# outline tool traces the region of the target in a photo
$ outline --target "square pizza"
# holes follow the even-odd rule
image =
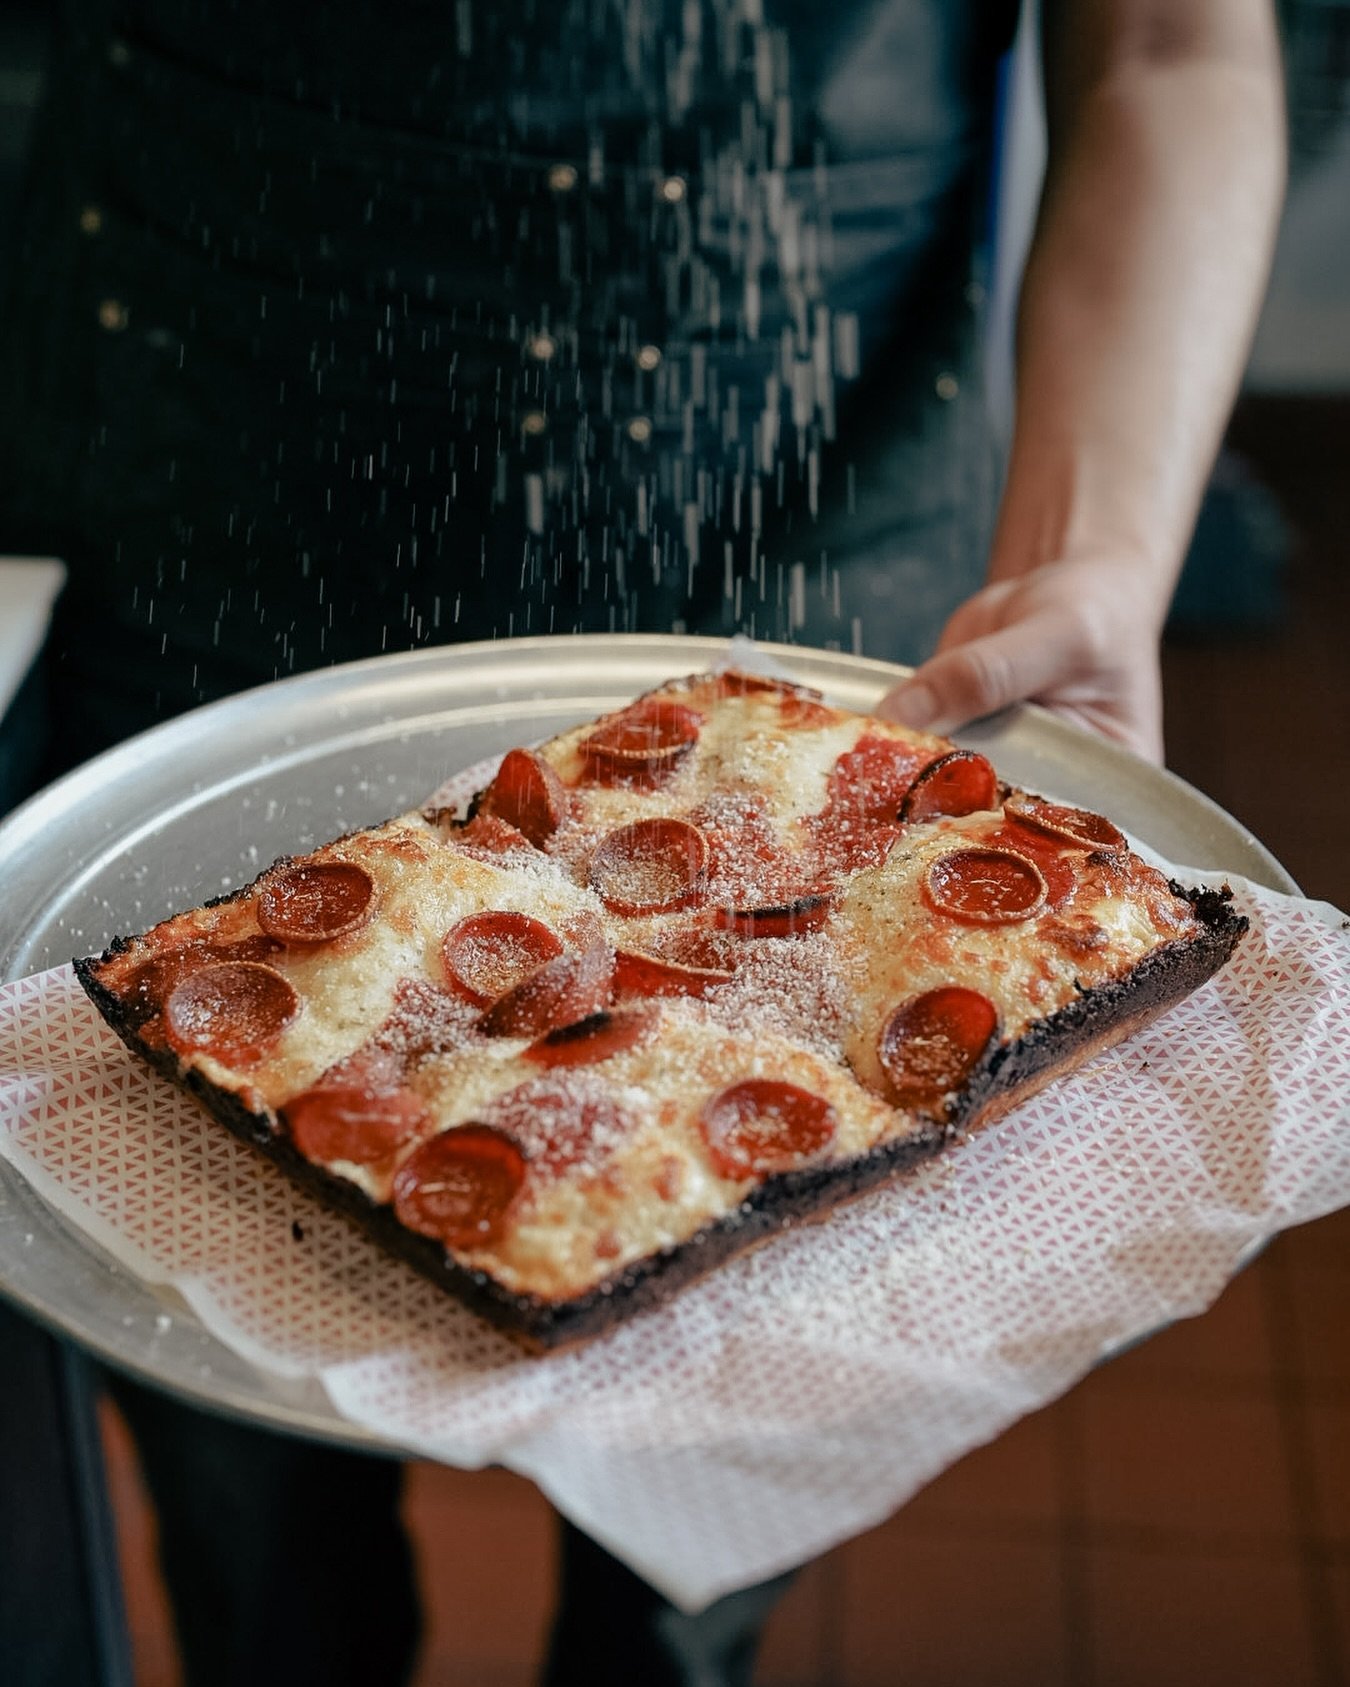
[[[136,1054],[197,1097],[217,1120],[525,1346],[538,1352],[595,1336],[782,1229],[899,1175],[1154,1018],[1222,966],[1247,926],[1223,892],[1183,889],[1139,857],[1109,819],[1010,787],[983,756],[947,740],[832,707],[810,688],[732,671],[681,678],[537,748],[512,748],[465,810],[435,804],[274,864],[248,886],[75,963],[89,997]]]

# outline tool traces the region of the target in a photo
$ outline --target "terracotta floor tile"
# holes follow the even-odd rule
[[[1185,1383],[1202,1385],[1267,1384],[1274,1368],[1264,1270],[1260,1260],[1237,1275],[1207,1312],[1179,1321],[1142,1342],[1094,1372],[1094,1380],[1107,1388],[1166,1385]]]
[[[180,1687],[182,1675],[177,1649],[168,1635],[158,1630],[132,1632],[133,1671],[135,1687]]]
[[[1319,1687],[1321,1680],[1297,1553],[1212,1556],[1104,1545],[1088,1548],[1089,1639],[1094,1687],[1289,1687]]]
[[[501,1468],[464,1470],[419,1460],[408,1466],[405,1505],[412,1505],[421,1513],[444,1513],[450,1518],[462,1505],[479,1506],[490,1502],[531,1511],[538,1509],[541,1497],[535,1485],[526,1478]]]
[[[99,1425],[110,1503],[112,1507],[127,1626],[130,1638],[136,1687],[180,1687],[182,1675],[168,1602],[157,1560],[157,1529],[153,1510],[144,1487],[129,1430],[107,1398],[99,1402]]]
[[[838,1580],[834,1564],[820,1559],[802,1571],[775,1610],[765,1630],[755,1673],[756,1687],[815,1687],[824,1680],[827,1664],[824,1647],[828,1603]]]
[[[454,1662],[466,1687],[491,1671],[509,1672],[537,1668],[552,1610],[554,1591],[554,1520],[550,1505],[528,1484],[490,1480],[476,1494],[471,1480],[421,1464],[411,1472],[404,1513],[415,1544],[427,1629],[423,1655],[423,1679],[431,1683]]]
[[[1333,1608],[1339,1679],[1350,1680],[1350,1557],[1341,1557],[1326,1566],[1325,1573],[1329,1586]]]
[[[893,1520],[902,1531],[924,1530],[937,1523],[960,1522],[982,1526],[1011,1523],[1056,1524],[1062,1517],[1062,1494],[1058,1474],[1057,1421],[1052,1408],[1024,1417],[996,1440],[971,1452],[918,1493]]]
[[[1299,1407],[1307,1434],[1315,1485],[1313,1528],[1320,1537],[1342,1549],[1350,1549],[1350,1404],[1312,1400]]]
[[[1085,1506],[1089,1524],[1190,1531],[1246,1539],[1293,1535],[1294,1512],[1277,1409],[1271,1399],[1148,1390],[1104,1389],[1090,1380],[1078,1390],[1082,1410]]]
[[[1315,1221],[1284,1232],[1271,1244],[1272,1254],[1283,1259],[1311,1263],[1350,1274],[1350,1206]]]
[[[839,1550],[845,1571],[841,1627],[842,1663],[836,1687],[1068,1687],[1069,1675],[1060,1544],[1032,1539],[1022,1542],[934,1537],[921,1541],[888,1525]]]
[[[1296,1259],[1286,1266],[1287,1304],[1289,1308],[1296,1379],[1305,1386],[1350,1389],[1350,1271]]]

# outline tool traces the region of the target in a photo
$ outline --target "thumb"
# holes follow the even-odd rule
[[[1067,618],[1054,611],[1045,611],[943,651],[918,668],[912,677],[887,693],[876,707],[876,714],[913,728],[946,734],[972,720],[1033,696],[1071,677],[1074,666],[1072,631]]]

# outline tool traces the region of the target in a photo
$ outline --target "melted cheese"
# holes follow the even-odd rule
[[[651,1253],[678,1244],[737,1207],[755,1187],[757,1180],[724,1178],[712,1167],[697,1119],[704,1102],[727,1085],[753,1076],[789,1081],[822,1097],[836,1110],[837,1135],[821,1161],[848,1162],[884,1139],[916,1126],[864,1091],[849,1073],[771,1033],[749,1041],[713,1024],[698,1004],[674,1000],[661,1005],[657,1035],[641,1046],[584,1070],[626,1109],[633,1131],[616,1150],[582,1162],[562,1177],[536,1180],[501,1240],[462,1256],[513,1289],[565,1300]],[[493,1098],[541,1075],[539,1068],[518,1058],[521,1043],[486,1050],[480,1045],[430,1063],[417,1080],[418,1091],[432,1099],[439,1118],[451,1127],[481,1115]]]
[[[697,741],[652,791],[593,783],[580,746],[596,727],[590,722],[554,740],[542,750],[567,785],[585,787],[588,826],[606,829],[626,823],[641,813],[684,814],[696,809],[715,792],[729,788],[758,796],[770,818],[786,830],[792,821],[819,811],[825,805],[829,775],[840,756],[853,748],[864,733],[895,739],[932,754],[951,748],[950,742],[889,723],[822,707],[802,724],[784,725],[784,701],[774,692],[755,692],[719,699],[711,685],[696,681],[662,691],[704,715]]]
[[[415,1062],[407,1079],[442,1132],[481,1118],[519,1085],[551,1076],[595,1090],[623,1108],[630,1128],[562,1173],[534,1168],[498,1242],[460,1255],[513,1291],[564,1301],[733,1213],[756,1183],[718,1174],[699,1125],[701,1108],[722,1087],[754,1076],[784,1080],[827,1100],[837,1116],[837,1133],[820,1162],[842,1165],[921,1128],[917,1117],[888,1105],[876,1047],[887,1018],[900,1003],[943,984],[964,984],[992,998],[1005,1041],[1195,926],[1189,907],[1143,862],[1068,849],[1076,864],[1073,892],[1063,906],[1008,924],[970,924],[932,909],[922,888],[931,864],[952,849],[993,842],[1005,818],[996,812],[912,826],[880,865],[857,874],[822,929],[803,937],[744,942],[735,978],[705,999],[658,999],[655,1034],[601,1062],[552,1075],[524,1058],[525,1040],[470,1035],[473,1011],[464,1006],[458,1046]],[[275,1111],[367,1041],[389,1016],[401,980],[444,985],[440,951],[445,934],[465,915],[491,909],[523,912],[545,923],[571,948],[596,940],[658,952],[668,915],[617,918],[586,886],[591,853],[606,832],[648,814],[681,815],[721,803],[719,826],[737,835],[736,798],[767,817],[777,845],[789,856],[803,848],[800,820],[825,808],[831,771],[865,731],[940,753],[946,741],[820,707],[787,728],[783,699],[770,691],[719,699],[711,682],[694,680],[666,692],[705,717],[696,745],[650,791],[593,783],[579,747],[594,726],[580,727],[543,748],[584,812],[564,823],[545,852],[481,860],[416,814],[338,841],[308,859],[356,861],[370,874],[376,891],[371,919],[331,943],[285,948],[267,959],[295,987],[302,1009],[262,1062],[236,1071],[203,1054],[189,1064],[256,1110]],[[255,894],[169,921],[102,968],[110,989],[131,988],[138,965],[197,937],[228,944],[260,936]],[[396,1167],[420,1146],[414,1142],[378,1168],[336,1160],[324,1168],[382,1202],[390,1199]]]

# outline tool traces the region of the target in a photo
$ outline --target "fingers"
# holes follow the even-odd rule
[[[998,630],[1009,616],[1009,598],[1015,593],[1018,582],[1007,581],[987,586],[957,607],[944,626],[935,648],[936,655]]]
[[[1151,672],[1140,672],[1135,683],[1119,696],[1111,699],[1063,705],[1051,704],[1056,711],[1103,736],[1122,744],[1140,757],[1161,766],[1164,762],[1161,678],[1155,664]]]
[[[954,625],[955,642],[945,634],[940,652],[916,671],[913,678],[889,692],[876,708],[878,715],[920,729],[946,734],[975,718],[992,713],[1012,703],[1056,690],[1081,672],[1080,641],[1068,615],[1049,608],[1003,628],[961,641]]]
[[[1138,586],[1134,573],[1111,558],[1094,556],[1066,559],[987,586],[957,608],[945,627],[934,656],[878,703],[876,713],[912,727],[947,736],[969,721],[1024,700],[1038,702],[1113,739],[1149,759],[1161,761],[1161,695],[1156,604]]]

